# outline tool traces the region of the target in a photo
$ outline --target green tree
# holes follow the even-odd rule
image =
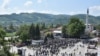
[[[2,38],[4,38],[6,34],[6,33],[4,29],[0,28],[0,38],[4,37]]]
[[[41,31],[42,30],[46,29],[45,23],[42,23],[41,27]]]
[[[35,40],[39,40],[41,38],[40,31],[40,25],[38,23],[35,27],[32,23],[29,29],[29,37],[30,37]]]
[[[27,25],[22,25],[22,27],[21,25],[19,29],[16,34],[17,35],[18,35],[22,41],[27,41],[29,38],[29,33],[28,35],[29,30],[29,26]]]
[[[56,24],[55,28],[56,27],[57,28],[61,26],[61,24]]]
[[[50,38],[54,39],[53,33],[51,33],[50,36]]]
[[[35,28],[33,23],[32,23],[29,29],[29,37],[32,39],[34,39],[35,35]]]
[[[46,36],[47,37],[53,39],[54,39],[53,33],[49,32],[51,33],[47,33]]]
[[[35,30],[35,39],[38,40],[39,40],[41,36],[40,35],[40,31],[39,24],[37,24]]]
[[[0,28],[0,45],[4,46],[3,47],[2,51],[1,49],[0,52],[0,56],[11,56],[11,52],[10,54],[9,49],[6,45],[5,47],[5,42],[4,38],[6,35],[6,33],[4,29],[2,28]]]
[[[50,34],[52,33],[48,33],[47,32],[46,37],[50,37]]]
[[[84,32],[85,26],[83,22],[78,19],[80,18],[72,17],[69,23],[68,22],[67,30],[67,34],[72,37],[79,38]]]
[[[28,32],[24,31],[20,34],[20,38],[22,41],[23,42],[27,41],[29,38]]]
[[[52,24],[51,23],[50,28],[53,28],[55,26]]]
[[[0,28],[0,44],[3,45],[4,45],[4,38],[6,35],[6,33],[4,29],[2,28]]]
[[[9,28],[10,32],[14,32],[15,30],[14,25],[13,27],[13,23],[12,22],[9,26]]]
[[[65,24],[62,28],[62,37],[65,38],[67,37],[66,31],[67,32]]]
[[[0,28],[2,28],[2,25],[0,25]]]
[[[100,24],[98,24],[97,26],[96,24],[96,28],[99,32],[100,30]]]
[[[47,43],[48,39],[47,40],[47,35],[44,39],[44,43]]]
[[[23,31],[28,31],[29,30],[29,26],[27,25],[21,25],[18,30],[17,29],[16,35],[20,35]]]

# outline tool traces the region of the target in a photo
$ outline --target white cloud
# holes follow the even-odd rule
[[[37,0],[38,3],[42,3],[43,0]]]
[[[98,11],[96,10],[100,11],[100,5],[98,6],[93,6],[89,8],[89,9],[93,11]]]
[[[100,16],[100,12],[99,14],[100,10],[100,4],[99,6],[95,6],[89,7],[90,13],[91,14],[96,16]]]
[[[44,10],[40,11],[36,11],[42,13],[52,14],[56,15],[59,14],[63,14],[61,13],[56,11],[48,10]]]
[[[10,0],[3,0],[3,2],[1,6],[2,10],[3,9],[7,8],[8,4],[9,6]]]
[[[89,10],[93,13],[97,11],[99,11],[100,13],[100,6],[91,6],[93,7],[89,7]]]
[[[89,14],[92,15],[96,16],[100,16],[100,12],[99,14],[100,10],[100,6],[91,6],[93,7],[89,7]],[[86,14],[86,10],[81,10],[83,11],[73,11],[68,13],[69,15],[82,14]]]
[[[9,5],[11,0],[3,0],[3,1],[0,7],[0,14],[5,14],[10,13],[10,8],[7,6]]]
[[[15,7],[13,8],[8,8],[4,10],[5,9],[0,9],[0,13],[1,15],[5,14],[9,14],[16,13],[16,14],[23,13],[31,13],[35,11],[32,9],[20,9],[19,7]]]
[[[28,6],[27,7],[32,5],[34,3],[31,1],[26,1],[24,5],[24,6]]]
[[[18,6],[19,7],[15,7],[11,8],[9,7],[11,6],[7,7],[10,3],[11,0],[3,0],[2,5],[0,7],[0,14],[8,14],[17,13],[18,14],[23,12],[24,13],[31,13],[35,11],[32,9],[23,9]],[[33,4],[31,1],[28,1],[23,5],[28,6],[29,6]]]
[[[76,12],[69,12],[70,15],[72,15],[76,14]]]
[[[16,10],[16,12],[17,14],[22,13],[31,13],[35,11],[33,10],[29,9],[31,10]]]
[[[76,12],[73,11],[68,13],[70,15],[81,14],[85,14],[85,12],[81,11],[74,11]]]

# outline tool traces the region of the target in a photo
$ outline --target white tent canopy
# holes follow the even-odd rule
[[[52,32],[54,33],[61,33],[63,32],[59,30],[55,30],[55,31]]]
[[[98,38],[92,38],[94,39],[90,39],[90,41],[98,41]]]

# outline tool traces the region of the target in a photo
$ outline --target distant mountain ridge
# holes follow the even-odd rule
[[[47,24],[52,24],[50,23],[55,24],[65,24],[69,22],[71,16],[72,18],[72,16],[80,18],[81,21],[82,19],[85,23],[86,15],[87,14],[83,14],[69,15],[55,15],[51,14],[37,13],[26,13],[14,14],[14,13],[10,15],[0,15],[0,24],[3,25],[10,25],[8,24],[13,23],[15,25],[25,24],[36,23],[40,23],[45,22]],[[100,22],[100,16],[95,16],[89,15],[89,23],[94,24],[99,24]]]

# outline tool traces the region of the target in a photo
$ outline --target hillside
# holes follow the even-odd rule
[[[79,18],[85,22],[85,19],[86,15],[84,14],[79,14],[70,16],[72,15],[54,15],[50,14],[36,13],[20,13],[22,14],[18,14],[4,15],[0,15],[0,24],[3,25],[9,25],[11,23],[15,24],[13,25],[27,24],[34,23],[38,23],[45,22],[47,24],[52,24],[50,23],[57,24],[63,24],[68,23],[68,22],[70,18],[70,17],[74,16]],[[90,15],[89,16],[89,23],[95,24],[99,24],[100,20],[100,16],[96,16],[98,17]]]

